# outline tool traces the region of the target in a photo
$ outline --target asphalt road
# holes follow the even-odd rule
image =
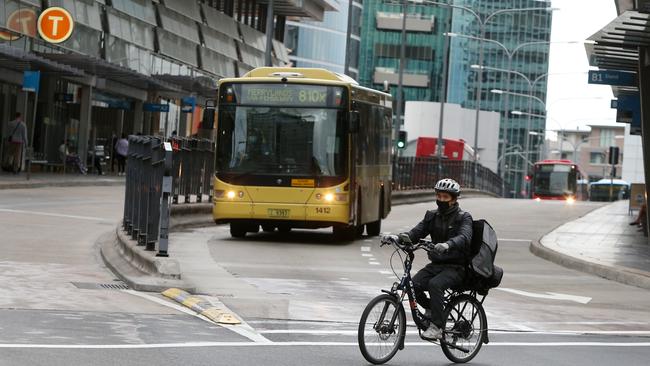
[[[297,231],[287,235],[261,233],[242,240],[230,239],[226,227],[214,227],[174,233],[171,245],[204,246],[207,260],[225,273],[217,280],[203,279],[210,291],[247,322],[248,326],[228,330],[186,313],[156,294],[94,288],[90,284],[118,283],[98,258],[95,240],[114,226],[119,219],[122,205],[121,187],[92,188],[58,188],[0,191],[0,331],[0,365],[151,365],[205,364],[228,365],[366,365],[356,345],[356,323],[367,301],[392,283],[389,248],[379,248],[376,238],[365,238],[348,244],[334,243],[328,231]],[[650,356],[650,292],[572,271],[537,258],[528,252],[528,244],[562,223],[581,216],[596,206],[587,202],[569,206],[562,203],[469,198],[460,202],[464,209],[491,222],[501,238],[497,262],[507,271],[500,289],[491,292],[485,302],[491,329],[490,342],[472,363],[476,365],[646,365]],[[419,340],[410,327],[406,347],[389,363],[394,365],[449,364],[438,347]],[[400,232],[416,224],[430,204],[396,206],[382,229],[386,232]],[[399,260],[392,263],[399,270]]]

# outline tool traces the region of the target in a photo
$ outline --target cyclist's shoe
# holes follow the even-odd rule
[[[441,339],[442,337],[442,330],[435,325],[434,324],[430,324],[429,328],[428,328],[423,332],[421,334],[422,337],[426,339]]]

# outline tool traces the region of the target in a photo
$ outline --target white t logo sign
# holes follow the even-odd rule
[[[52,33],[53,37],[54,36],[58,35],[58,22],[63,20],[64,18],[60,16],[48,16],[48,19],[53,22]]]

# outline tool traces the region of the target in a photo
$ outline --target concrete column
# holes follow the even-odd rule
[[[136,100],[134,104],[134,118],[133,131],[130,131],[134,134],[136,134],[143,131],[143,124],[144,118],[143,105],[143,101],[139,100]]]
[[[644,172],[645,178],[646,197],[648,197],[648,186],[650,183],[650,48],[646,47],[641,47],[639,50],[640,59],[639,60],[639,73],[638,71],[641,113],[642,144]],[[650,228],[650,215],[646,215],[646,223]]]
[[[81,86],[80,114],[79,133],[78,150],[78,154],[82,162],[85,164],[86,162],[88,151],[88,141],[90,136],[92,105],[92,87],[88,86]]]

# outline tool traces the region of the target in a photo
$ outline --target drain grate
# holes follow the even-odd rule
[[[128,285],[121,282],[107,283],[93,283],[75,282],[71,282],[74,286],[80,289],[95,290],[125,290],[129,289]]]

